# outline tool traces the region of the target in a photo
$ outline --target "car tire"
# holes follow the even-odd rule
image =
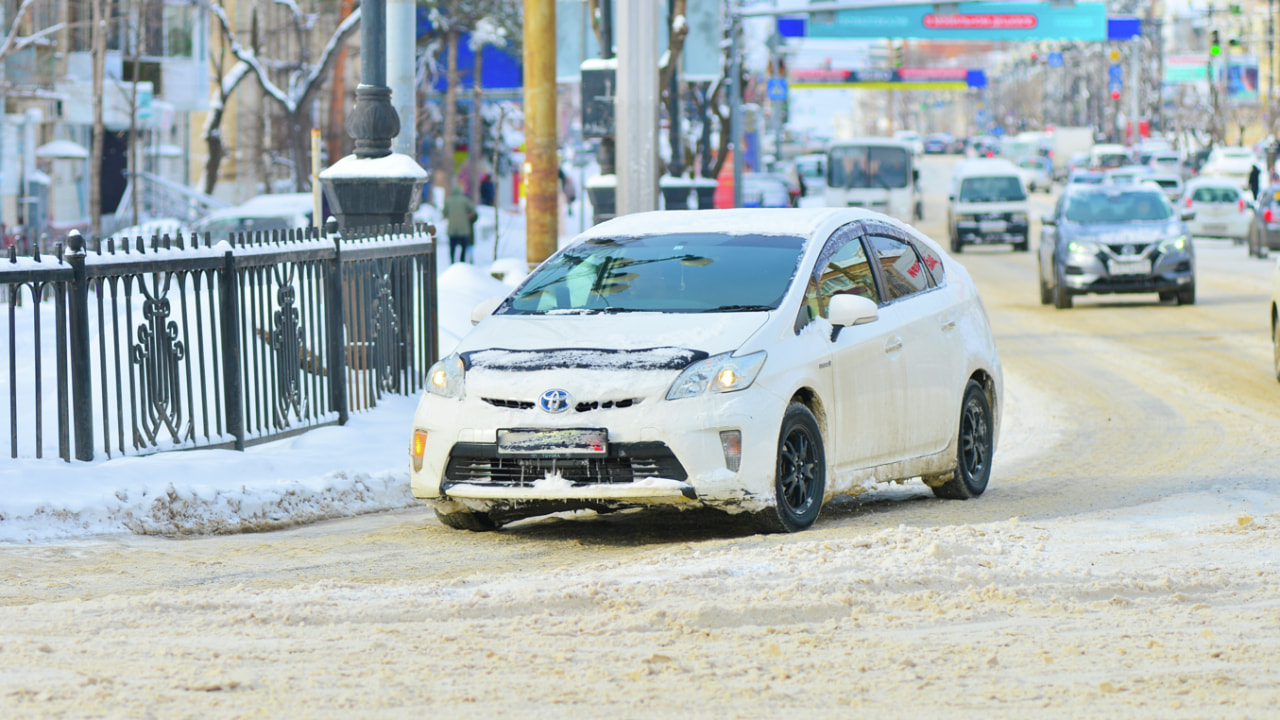
[[[1195,285],[1192,284],[1184,288],[1179,289],[1176,293],[1177,305],[1193,305],[1195,302]]]
[[[1040,301],[1042,305],[1048,305],[1053,303],[1054,299],[1053,292],[1044,279],[1042,270],[1038,272],[1038,276],[1040,295]]]
[[[994,424],[990,405],[982,386],[974,380],[970,380],[966,387],[962,404],[957,437],[957,467],[947,481],[931,488],[936,497],[947,499],[968,499],[978,497],[985,491],[990,477],[992,456],[994,451]]]
[[[1019,242],[1014,244],[1014,250],[1017,252],[1025,252],[1029,251],[1029,239],[1027,235],[1024,235],[1022,240]]]
[[[1055,283],[1052,289],[1053,303],[1056,309],[1071,309],[1073,306],[1073,298],[1071,292],[1066,286],[1061,272],[1055,271]]]
[[[775,503],[770,507],[755,514],[757,521],[764,531],[772,533],[790,533],[805,530],[814,524],[824,500],[826,466],[823,442],[818,423],[810,410],[802,404],[792,402],[784,414],[780,428],[775,469]]]
[[[1158,291],[1158,298],[1161,303],[1168,302],[1176,300],[1176,291]]]
[[[953,253],[958,254],[963,253],[964,242],[958,236],[953,239],[952,245],[952,249]]]
[[[499,525],[488,514],[468,511],[460,511],[446,514],[436,509],[436,517],[444,526],[458,530],[466,530],[474,532],[486,532],[496,530]]]
[[[1277,381],[1280,382],[1280,320],[1273,318],[1273,348],[1274,368]]]
[[[1258,233],[1256,227],[1251,227],[1248,239],[1248,253],[1249,257],[1257,257],[1258,255],[1256,250]]]

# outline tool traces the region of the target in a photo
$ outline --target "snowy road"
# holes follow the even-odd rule
[[[977,501],[940,501],[918,482],[829,505],[813,530],[793,536],[749,536],[719,516],[650,514],[533,521],[488,534],[450,532],[421,510],[335,521],[282,532],[176,540],[136,536],[0,549],[0,716],[21,717],[422,717],[766,717],[801,711],[813,717],[1275,717],[1280,695],[1280,386],[1271,374],[1264,304],[1272,266],[1226,243],[1201,242],[1197,305],[1157,305],[1152,298],[1081,298],[1070,312],[1038,304],[1034,254],[978,249],[962,256],[983,291],[1006,370],[1006,418],[989,491]],[[931,187],[925,229],[942,238],[939,189]]]

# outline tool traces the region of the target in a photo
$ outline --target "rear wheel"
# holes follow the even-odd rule
[[[957,440],[957,467],[947,482],[931,487],[937,497],[948,499],[967,499],[977,497],[985,491],[991,473],[991,461],[994,449],[994,426],[990,405],[983,389],[976,381],[970,380],[966,388],[962,405]]]
[[[460,511],[446,514],[436,509],[437,519],[445,526],[459,530],[468,530],[474,532],[486,532],[496,530],[499,525],[486,513],[466,511]]]
[[[964,242],[957,236],[953,238],[952,245],[952,251],[957,254],[963,253]]]
[[[1259,256],[1256,249],[1259,245],[1258,238],[1259,233],[1256,227],[1251,227],[1248,240],[1248,255],[1251,257],[1255,257]]]
[[[1275,371],[1277,381],[1280,381],[1280,320],[1273,319],[1273,352]]]
[[[1038,274],[1040,297],[1040,301],[1042,305],[1048,305],[1052,303],[1054,299],[1053,292],[1044,278],[1042,268]]]
[[[811,527],[820,512],[825,492],[825,456],[821,434],[816,420],[808,408],[799,403],[792,403],[784,414],[779,435],[775,476],[775,505],[755,514],[756,518],[766,532],[797,532]]]

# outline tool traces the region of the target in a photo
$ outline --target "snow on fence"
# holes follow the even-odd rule
[[[11,457],[57,457],[80,460],[197,447],[243,447],[323,425],[345,423],[348,412],[372,408],[383,393],[418,393],[438,352],[435,228],[426,224],[368,228],[339,234],[331,223],[325,235],[313,230],[238,234],[216,244],[207,236],[104,239],[91,251],[75,233],[50,256],[17,257],[15,248],[0,265],[0,297],[7,305],[9,440]]]

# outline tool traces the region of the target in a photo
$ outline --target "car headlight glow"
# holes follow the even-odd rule
[[[761,351],[740,357],[733,357],[731,353],[720,354],[690,365],[677,378],[667,393],[666,399],[671,400],[698,396],[706,392],[716,392],[723,393],[739,391],[750,387],[760,372],[767,356],[766,352]]]
[[[1174,250],[1184,250],[1187,245],[1187,238],[1184,234],[1176,237],[1165,239],[1159,244],[1159,252],[1168,252]]]
[[[1068,247],[1071,253],[1090,256],[1095,255],[1100,251],[1099,245],[1093,242],[1081,240],[1071,241]]]
[[[445,398],[461,398],[463,394],[465,375],[465,369],[461,358],[457,354],[452,354],[438,361],[429,369],[427,377],[426,390],[431,393]]]

